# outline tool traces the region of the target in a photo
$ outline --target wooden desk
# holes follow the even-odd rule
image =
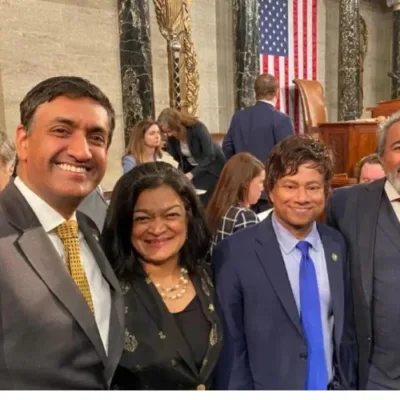
[[[367,108],[368,109],[366,110],[371,112],[372,119],[380,116],[388,117],[395,112],[400,110],[400,99],[394,99],[392,100],[382,101],[377,104],[376,106]]]
[[[361,121],[353,121],[329,123],[324,123],[319,125],[319,139],[332,148],[334,152],[335,160],[334,174],[341,174],[346,173],[349,178],[354,177],[354,170],[357,163],[361,158],[372,153],[376,152],[377,144],[377,140],[376,135],[378,126],[376,121]]]

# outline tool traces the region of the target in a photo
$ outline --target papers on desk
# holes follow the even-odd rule
[[[257,215],[260,221],[264,220],[272,211],[274,209],[271,209],[273,208],[269,209],[265,211],[258,214]]]

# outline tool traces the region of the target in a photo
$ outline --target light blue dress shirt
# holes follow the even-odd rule
[[[325,254],[322,242],[314,221],[312,230],[304,240],[311,244],[309,253],[315,267],[317,279],[321,310],[321,319],[323,332],[325,356],[328,374],[328,380],[331,381],[333,376],[332,358],[333,356],[333,328],[334,320],[331,303],[331,296]],[[296,247],[299,240],[292,235],[277,219],[272,212],[272,223],[280,248],[295,301],[300,315],[300,285],[299,281],[301,253]]]

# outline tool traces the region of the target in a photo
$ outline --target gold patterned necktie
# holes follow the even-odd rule
[[[94,313],[94,309],[90,289],[85,271],[81,261],[79,240],[78,235],[78,225],[76,220],[68,220],[61,224],[56,229],[57,235],[59,236],[63,243],[66,254],[67,264],[72,278],[81,292],[91,311]]]

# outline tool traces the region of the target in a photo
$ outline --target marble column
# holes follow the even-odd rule
[[[235,72],[236,94],[235,93],[236,108],[240,109],[254,104],[255,99],[254,90],[254,82],[259,74],[259,39],[258,22],[259,18],[258,11],[258,0],[234,0],[233,5],[234,37],[236,68]]]
[[[360,25],[359,0],[340,0],[339,7],[339,52],[338,75],[338,104],[339,108],[338,117],[339,120],[350,120],[359,118],[361,116],[360,109],[360,99],[359,95],[360,85]]]
[[[392,68],[391,72],[395,75],[392,77],[391,94],[392,99],[396,99],[400,97],[400,0],[387,0],[387,4],[389,7],[393,7],[393,29],[392,52]]]
[[[118,0],[119,12],[120,44],[120,57],[122,93],[125,135],[125,142],[127,142],[132,128],[138,121],[147,118],[154,118],[154,103],[151,50],[149,11],[148,0]]]

